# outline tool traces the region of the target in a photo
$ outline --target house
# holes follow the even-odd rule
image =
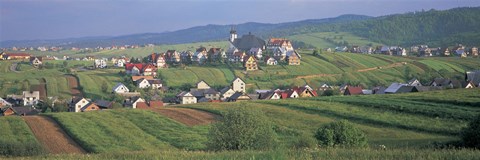
[[[33,67],[37,68],[41,66],[42,64],[42,57],[30,57],[30,63]]]
[[[147,57],[148,61],[153,65],[159,68],[167,68],[166,57],[165,59],[165,54],[155,53],[153,53]]]
[[[12,104],[6,100],[0,97],[0,107],[6,107],[4,106],[11,107],[12,105]]]
[[[415,86],[416,90],[419,92],[424,92],[431,91],[440,90],[444,89],[442,87],[426,86]]]
[[[476,85],[472,82],[474,81],[462,81],[461,87],[464,88],[468,89],[471,88],[476,88]]]
[[[229,102],[245,101],[247,101],[253,99],[247,94],[243,92],[237,92],[235,93],[226,100]]]
[[[270,65],[277,65],[278,63],[276,59],[272,57],[266,56],[264,60],[265,64]]]
[[[450,56],[450,51],[448,47],[444,48],[444,50],[442,50],[443,56]]]
[[[118,67],[124,67],[127,62],[126,58],[119,58],[121,59],[116,59],[112,60],[115,66]]]
[[[209,57],[213,60],[216,60],[220,58],[224,58],[222,57],[222,53],[224,53],[221,48],[210,48],[208,52],[207,53],[207,57]]]
[[[142,102],[145,102],[145,100],[141,98],[136,96],[137,97],[132,97],[128,99],[127,98],[124,102],[124,106],[127,107],[129,107],[134,109],[137,108],[137,105]]]
[[[251,48],[249,51],[249,55],[253,55],[254,56],[258,59],[262,59],[263,55],[262,54],[262,49],[260,48]]]
[[[274,48],[273,51],[273,57],[277,60],[284,60],[286,58],[287,54],[287,50],[285,48],[277,47],[278,48]]]
[[[465,81],[470,81],[476,85],[478,88],[480,85],[480,70],[475,70],[473,71],[467,71],[465,74]]]
[[[144,67],[142,71],[141,70],[142,75],[147,76],[152,76],[156,77],[157,72],[157,68],[154,65],[150,64],[146,64],[148,65],[144,65]]]
[[[236,62],[234,63],[239,62],[243,62],[245,57],[248,55],[244,52],[236,51],[238,52],[234,52],[231,57],[230,60],[232,62]]]
[[[136,81],[136,83],[138,88],[150,88],[151,86],[151,85],[147,79],[143,78]]]
[[[163,87],[163,83],[162,80],[158,79],[151,79],[153,80],[148,80],[148,81],[150,84],[153,90],[154,89],[161,89]]]
[[[409,86],[403,85],[405,86],[402,86],[396,90],[395,94],[396,92],[396,94],[401,93],[405,93],[418,92],[417,88],[415,87],[417,86]]]
[[[136,75],[141,75],[142,71],[144,67],[144,64],[138,63],[129,63],[125,64],[125,69],[127,74]]]
[[[6,57],[6,52],[0,52],[0,60],[6,60],[7,56]]]
[[[203,80],[200,81],[196,83],[196,88],[199,89],[210,89],[211,88],[208,83],[207,83]]]
[[[454,87],[452,81],[450,79],[440,78],[435,78],[430,84],[430,86],[434,86],[437,87],[437,86],[439,87],[452,88]]]
[[[374,87],[372,90],[372,94],[385,94],[385,92],[386,88],[382,86],[377,86],[379,87]]]
[[[251,55],[246,57],[245,57],[244,61],[242,62],[244,62],[244,66],[246,70],[247,71],[251,71],[258,70],[257,58],[256,60],[255,56]]]
[[[113,87],[112,92],[113,93],[128,93],[129,91],[129,89],[122,83],[118,83]]]
[[[242,93],[246,92],[246,85],[245,83],[241,78],[237,77],[231,82],[232,88],[232,90],[235,92],[242,92]]]
[[[333,89],[331,86],[325,83],[321,84],[318,90],[322,91],[331,90]]]
[[[476,47],[472,47],[470,51],[471,55],[476,57],[477,55],[478,57],[478,48]]]
[[[40,92],[38,91],[23,91],[22,96],[23,101],[23,105],[26,106],[34,105],[38,104],[38,103],[40,99]]]
[[[110,101],[102,100],[98,100],[94,101],[95,106],[96,105],[101,109],[112,109],[112,106],[114,102]]]
[[[102,59],[95,59],[94,62],[94,67],[97,68],[107,68],[107,65],[106,60]]]
[[[422,85],[418,79],[416,78],[414,78],[410,80],[407,82],[408,87],[409,86],[422,86]]]
[[[264,40],[253,35],[249,32],[249,34],[248,35],[244,35],[240,38],[237,38],[236,32],[232,27],[232,29],[230,32],[230,47],[228,48],[235,48],[241,51],[247,51],[251,49],[252,48],[259,48],[263,50],[267,49],[266,48],[266,43]]]
[[[36,109],[35,109],[32,107],[10,107],[16,115],[23,116],[32,115],[36,115],[40,113],[40,111]]]
[[[384,92],[388,94],[394,93],[398,93],[396,92],[403,86],[407,86],[407,84],[397,83],[393,83],[388,87],[386,88]]]
[[[298,93],[299,97],[316,97],[317,95],[316,91],[312,89],[312,88],[307,85],[300,87],[294,87],[293,90],[294,90]]]
[[[17,114],[13,108],[11,107],[2,107],[4,108],[0,108],[0,117],[3,116],[8,116],[15,115]]]
[[[99,108],[97,105],[82,97],[73,97],[71,101],[69,103],[69,111],[72,112],[83,112],[96,110],[100,110],[100,106]]]
[[[136,109],[146,109],[155,108],[159,108],[163,106],[163,102],[161,101],[153,101],[153,100],[147,103],[148,102],[138,102],[136,106]]]
[[[343,94],[344,94],[345,91],[349,85],[347,84],[342,84],[339,88],[340,93]]]
[[[181,57],[180,53],[175,50],[166,50],[168,51],[164,54],[165,56],[166,61],[168,61],[174,63],[179,63],[181,61]]]
[[[235,93],[235,91],[230,87],[226,87],[220,90],[221,99],[223,100],[226,100],[227,99]]]
[[[293,50],[293,46],[290,40],[282,38],[270,38],[267,44],[267,49],[271,49],[273,50],[275,48],[285,48],[287,50]]]
[[[287,93],[287,97],[290,98],[299,98],[300,97],[299,93],[295,90],[288,90],[284,92]]]
[[[132,81],[135,82],[138,80],[143,79],[152,80],[155,78],[152,76],[132,76]]]
[[[198,62],[200,64],[204,64],[206,61],[208,57],[208,53],[206,48],[205,47],[201,47],[197,49],[195,53],[194,53],[192,57],[192,61]]]
[[[189,64],[191,63],[192,59],[193,52],[189,51],[184,51],[180,53],[181,61],[182,63]]]
[[[190,92],[183,91],[182,93],[181,91],[181,93],[177,95],[177,97],[180,101],[180,104],[192,104],[197,103],[197,98],[190,93]]]
[[[291,51],[287,52],[287,61],[288,65],[300,65],[300,60],[301,56],[295,51]]]
[[[349,86],[347,87],[346,88],[346,89],[343,95],[363,95],[362,87],[357,87]]]
[[[4,59],[11,60],[26,60],[30,59],[31,55],[27,53],[7,53],[3,55]]]

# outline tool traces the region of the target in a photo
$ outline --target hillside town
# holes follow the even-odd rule
[[[117,83],[111,90],[112,94],[120,96],[122,100],[120,105],[124,107],[144,109],[176,104],[184,104],[246,101],[253,100],[278,100],[294,98],[304,98],[320,96],[342,95],[396,94],[401,93],[420,92],[458,88],[475,88],[480,86],[480,71],[469,71],[465,73],[465,79],[456,79],[436,78],[428,82],[421,82],[415,78],[405,82],[395,82],[388,86],[377,86],[370,88],[348,84],[337,86],[325,83],[314,85],[322,87],[314,88],[307,84],[300,86],[289,86],[285,88],[267,88],[247,92],[247,84],[241,77],[235,77],[229,85],[220,89],[211,87],[207,81],[202,80],[195,84],[193,88],[176,93],[176,97],[161,97],[157,94],[168,91],[168,87],[158,75],[159,69],[189,65],[205,65],[215,63],[228,63],[241,65],[245,72],[253,72],[260,69],[259,65],[291,65],[296,66],[301,64],[302,57],[289,40],[284,38],[271,38],[266,41],[250,33],[238,37],[236,30],[232,27],[228,41],[229,49],[200,47],[193,51],[186,51],[168,50],[163,53],[153,53],[141,58],[128,57],[124,56],[108,58],[102,58],[91,56],[79,58],[48,56],[41,57],[26,53],[15,53],[1,52],[0,60],[17,60],[28,61],[33,68],[42,68],[45,60],[66,60],[89,61],[93,64],[88,69],[123,68],[123,73],[132,78],[127,81]],[[43,99],[38,91],[23,91],[23,95],[9,95],[0,99],[1,115],[26,115],[37,114],[42,111],[34,107]],[[420,56],[457,56],[461,57],[478,56],[478,48],[474,47],[469,48],[459,45],[453,48],[430,48],[425,45],[411,47],[409,52],[413,52]],[[379,54],[401,56],[408,56],[407,49],[395,46],[363,47],[355,46],[345,47],[327,48],[322,51],[329,52],[346,52],[366,54]],[[69,112],[83,112],[95,110],[112,109],[114,104],[118,102],[101,99],[93,100],[88,97],[74,96],[67,103]],[[145,89],[157,91],[154,96],[147,99],[139,92],[127,86],[133,86],[137,89]],[[112,49],[122,49],[139,48],[138,44],[133,46],[96,48],[96,50]],[[51,47],[37,47],[41,51],[57,51],[63,48]],[[11,51],[22,51],[33,50],[33,48],[12,48]],[[144,47],[153,46],[150,44]]]

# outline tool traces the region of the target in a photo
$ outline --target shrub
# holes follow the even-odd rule
[[[333,122],[324,126],[319,128],[315,134],[315,137],[318,141],[320,145],[330,147],[365,147],[367,144],[367,140],[364,133],[359,129],[353,126],[354,125],[345,120]]]
[[[480,115],[479,115],[469,123],[468,127],[463,130],[461,134],[462,140],[464,144],[466,147],[470,147],[480,149]]]
[[[268,118],[261,111],[244,107],[237,108],[233,108],[226,111],[223,115],[223,119],[217,123],[213,124],[209,132],[207,145],[210,149],[218,151],[221,150],[248,150],[257,149],[264,150],[272,148],[275,140],[276,140],[276,135]]]
[[[311,136],[303,135],[299,135],[301,136],[298,136],[295,140],[293,147],[296,149],[309,148],[314,148],[316,145],[316,140]]]

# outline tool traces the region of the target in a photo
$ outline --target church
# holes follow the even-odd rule
[[[257,37],[249,32],[249,34],[245,35],[244,34],[241,38],[237,38],[237,34],[236,30],[232,27],[230,33],[230,40],[229,38],[230,46],[229,51],[235,51],[233,50],[242,51],[247,51],[247,52],[253,48],[260,48],[261,50],[265,50],[266,48],[266,42],[262,39]]]

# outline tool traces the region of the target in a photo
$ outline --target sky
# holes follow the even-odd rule
[[[251,22],[272,23],[289,22],[310,19],[330,18],[346,14],[353,14],[373,16],[377,16],[433,9],[442,10],[459,7],[473,7],[480,6],[480,0],[0,0],[0,41],[11,40],[30,40],[71,38],[95,36],[115,36],[142,33],[158,33],[168,31],[172,31],[209,24],[219,24],[224,25]]]

